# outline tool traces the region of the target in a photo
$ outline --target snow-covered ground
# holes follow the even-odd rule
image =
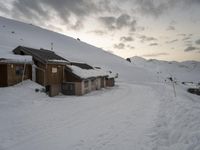
[[[135,56],[131,58],[131,64],[135,65],[135,66],[143,68],[147,70],[148,70],[154,74],[158,74],[156,75],[160,78],[159,81],[162,81],[169,77],[173,77],[176,81],[181,82],[196,82],[194,83],[200,82],[200,62],[194,61],[177,62],[175,61],[167,62],[169,61],[162,61],[153,59],[147,60],[143,58]]]
[[[199,96],[187,93],[188,86],[180,83],[192,81],[196,83],[200,81],[200,68],[199,62],[185,62],[181,63],[175,62],[149,61],[139,58],[130,63],[123,59],[100,49],[69,37],[45,30],[32,25],[22,23],[10,20],[4,18],[0,18],[0,57],[12,54],[11,50],[19,45],[30,46],[36,48],[49,48],[52,41],[54,44],[54,51],[69,60],[89,63],[90,65],[102,67],[120,74],[115,87],[92,92],[81,97],[60,95],[53,98],[48,97],[45,93],[39,92],[34,92],[36,88],[42,88],[41,86],[29,80],[11,87],[0,88],[0,150],[59,150],[131,150],[135,149],[140,150],[200,150],[200,101]],[[164,81],[170,74],[179,81],[175,86],[176,98],[174,94],[172,83]]]

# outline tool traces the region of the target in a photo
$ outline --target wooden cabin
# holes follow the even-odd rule
[[[115,78],[119,77],[118,76],[118,74],[115,74],[111,71],[107,72],[109,73],[107,77],[106,78],[106,85],[107,87],[111,87],[115,86]]]
[[[6,58],[0,58],[0,87],[5,87],[14,85],[23,81],[24,80],[28,79],[32,79],[32,60],[30,61],[26,59],[20,58],[8,58],[4,57]]]
[[[71,65],[67,65],[67,66],[65,69],[65,80],[62,85],[62,93],[66,95],[83,95],[91,91],[98,90],[105,86],[101,84],[105,83],[100,80],[105,79],[106,76],[105,72],[100,72],[100,71],[95,69],[87,64],[79,63],[71,63]]]
[[[113,77],[109,77],[111,78],[106,78],[106,85],[107,87],[111,87],[115,86],[115,78]]]
[[[52,96],[58,95],[61,90],[61,84],[63,83],[64,79],[64,71],[66,64],[69,64],[69,61],[59,56],[54,52],[49,50],[41,49],[35,49],[27,47],[19,46],[13,50],[14,53],[20,55],[29,55],[33,57],[34,67],[35,77],[36,78],[32,80],[35,81],[40,84],[46,87],[46,89],[51,97]]]

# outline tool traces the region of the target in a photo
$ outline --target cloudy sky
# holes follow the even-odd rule
[[[29,23],[67,35],[96,46],[115,54],[125,58],[135,56],[141,56],[149,59],[152,58],[166,60],[175,60],[179,61],[188,60],[200,60],[200,0],[6,0],[0,0],[0,15],[4,17],[10,18]]]

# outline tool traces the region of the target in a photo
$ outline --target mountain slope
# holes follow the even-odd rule
[[[1,57],[6,54],[11,52],[13,49],[19,45],[27,46],[35,48],[41,48],[50,49],[51,43],[53,42],[54,51],[59,55],[66,58],[70,61],[85,62],[91,65],[103,67],[109,70],[119,73],[120,79],[123,80],[132,81],[132,77],[137,81],[144,81],[155,80],[153,76],[149,72],[144,69],[133,66],[123,59],[115,55],[109,53],[86,43],[77,40],[70,37],[66,36],[47,30],[28,24],[23,23],[1,17],[0,18],[0,53]]]
[[[143,58],[135,56],[131,58],[131,62],[132,64],[142,68],[146,69],[160,77],[164,80],[167,78],[172,76],[174,78],[178,81],[181,82],[193,82],[197,83],[200,82],[200,62],[194,61],[188,61],[182,62],[170,61],[172,62],[157,60],[153,59],[147,60]]]

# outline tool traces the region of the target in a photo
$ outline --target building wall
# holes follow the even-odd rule
[[[7,86],[7,64],[0,64],[0,87],[4,87]]]
[[[3,82],[1,81],[3,86],[9,86],[14,85],[21,82],[23,81],[21,80],[32,79],[32,65],[30,64],[26,64],[25,69],[25,73],[24,70],[24,64],[17,64],[12,63],[8,64],[0,65],[4,73],[2,74],[3,76],[1,80],[5,79]],[[24,73],[24,79],[23,76],[23,71]]]
[[[65,71],[65,73],[63,74],[65,74],[64,78],[64,82],[81,82],[82,80],[74,75],[69,71]]]
[[[96,81],[96,88],[98,91],[101,87],[101,78],[97,78]]]
[[[90,82],[90,91],[96,90],[97,88],[97,79],[91,79]]]
[[[83,82],[75,82],[75,95],[76,95],[80,96],[84,94],[82,88],[82,86]]]
[[[63,82],[64,78],[64,73],[63,75],[64,67],[63,65],[53,64],[48,64],[47,66],[46,77],[47,81],[46,79],[46,84],[48,85],[57,84],[61,84]]]
[[[57,84],[61,84],[63,82],[64,78],[64,65],[56,64],[43,64],[37,61],[35,61],[36,67],[37,65],[36,72],[36,82],[44,86],[49,85]]]
[[[24,68],[24,64],[8,64],[7,66],[8,76],[7,83],[8,81],[8,86],[13,85],[22,81],[23,72]],[[32,79],[32,65],[28,64],[25,67],[24,77],[23,80],[30,79]]]
[[[107,87],[106,86],[106,82],[105,77],[101,77],[100,79],[101,83],[100,82],[101,88]]]
[[[58,95],[60,93],[61,89],[61,84],[52,84],[51,86],[50,84],[49,95],[50,96],[52,97]]]
[[[34,61],[35,65],[37,66],[36,71],[36,82],[41,85],[45,86],[46,84],[46,80],[45,75],[46,71],[45,73],[46,68],[45,70],[46,66],[45,65],[37,61]]]
[[[81,92],[84,94],[89,93],[91,90],[91,81],[86,79],[86,80],[81,81],[83,82],[82,87],[83,91]]]
[[[115,85],[115,81],[114,78],[110,78],[106,79],[106,86],[107,86],[111,87]]]

